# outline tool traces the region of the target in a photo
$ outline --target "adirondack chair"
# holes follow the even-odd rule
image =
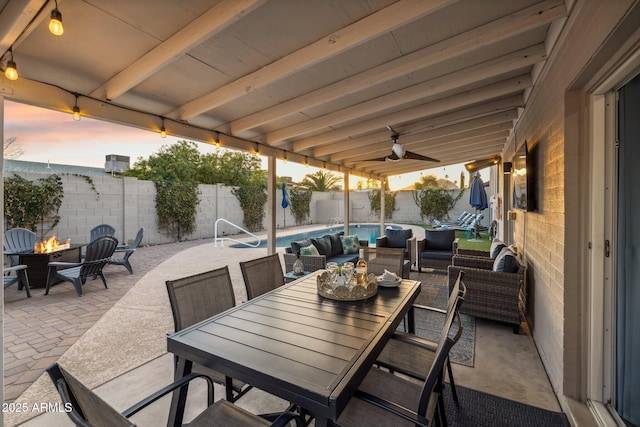
[[[98,238],[87,246],[86,256],[83,261],[79,263],[59,262],[50,262],[48,266],[47,285],[46,283],[45,295],[49,294],[50,286],[54,280],[58,279],[71,282],[74,286],[79,296],[82,297],[82,287],[85,283],[88,277],[95,279],[98,275],[102,280],[106,289],[108,287],[102,269],[109,261],[117,246],[118,242],[116,238],[109,236],[103,236]],[[57,271],[58,267],[64,268]]]
[[[123,258],[112,258],[109,262],[109,264],[118,265],[122,265],[126,267],[130,274],[133,274],[132,267],[129,261],[129,258],[134,252],[141,242],[144,232],[144,228],[140,228],[137,234],[135,239],[132,244],[128,246],[124,246],[116,248],[116,253],[120,253],[124,252]]]
[[[92,242],[99,237],[106,236],[110,236],[115,237],[116,232],[115,228],[107,224],[101,224],[96,226],[90,230],[90,242]]]
[[[4,249],[5,253],[9,258],[12,266],[19,265],[19,255],[11,255],[14,253],[29,252],[34,250],[36,239],[36,233],[23,228],[14,228],[7,230],[4,234]]]
[[[28,265],[14,265],[16,266],[8,267],[3,269],[4,274],[3,278],[4,284],[5,289],[15,283],[19,283],[19,289],[25,288],[27,297],[31,298],[30,288],[27,274],[26,270]],[[15,271],[16,275],[11,275],[10,273]]]

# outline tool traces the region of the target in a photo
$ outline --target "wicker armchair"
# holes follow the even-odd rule
[[[448,267],[448,278],[450,290],[454,285],[460,271],[464,272],[464,280],[467,290],[465,301],[461,309],[461,313],[472,315],[477,317],[505,322],[512,325],[514,333],[518,334],[520,326],[520,311],[525,312],[526,306],[526,268],[521,262],[516,273],[497,272],[492,270],[494,261],[490,258],[454,255],[452,265]]]
[[[413,234],[411,229],[403,229],[399,230],[393,229],[387,229],[385,232],[385,236],[381,236],[376,239],[376,247],[403,248],[405,259],[409,260],[410,268],[416,265],[417,259],[416,252],[417,254],[417,238]]]

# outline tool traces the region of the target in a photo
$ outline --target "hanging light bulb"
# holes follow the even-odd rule
[[[51,13],[51,18],[49,24],[49,30],[53,35],[59,36],[64,33],[64,29],[62,23],[62,15],[58,9],[57,0],[55,0],[55,7]]]
[[[259,155],[260,153],[260,148],[258,143],[256,143],[255,148],[255,154]]]
[[[167,134],[166,129],[164,125],[164,118],[162,118],[162,124],[160,130],[160,134],[161,138],[166,138]]]
[[[6,78],[13,81],[17,80],[18,78],[17,66],[14,60],[13,59],[13,55],[11,47],[9,50],[10,58],[7,62],[5,73]]]
[[[80,110],[78,106],[78,95],[76,95],[75,100],[75,104],[72,110],[72,114],[74,121],[80,121],[81,117],[80,112]]]
[[[217,148],[219,149],[221,145],[221,141],[220,139],[219,132],[216,132],[214,141]]]

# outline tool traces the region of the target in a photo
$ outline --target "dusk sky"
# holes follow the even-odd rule
[[[164,145],[171,145],[180,139],[168,135],[164,140],[156,133],[83,117],[80,121],[74,121],[70,114],[49,110],[9,101],[5,101],[4,139],[16,137],[16,142],[25,152],[18,160],[98,167],[104,167],[106,154],[115,154],[129,156],[132,165],[139,157],[146,158],[157,151]],[[278,176],[291,176],[295,182],[302,180],[305,174],[312,173],[318,169],[289,162],[285,164],[278,160]],[[390,178],[390,188],[394,190],[411,185],[420,178],[420,172]],[[427,171],[443,178],[447,173],[451,181],[459,180],[461,166],[450,166]],[[215,152],[216,146],[198,142],[197,146],[202,153]],[[355,189],[356,182],[363,178],[353,177],[350,186]],[[266,170],[266,159],[263,159],[263,166]]]

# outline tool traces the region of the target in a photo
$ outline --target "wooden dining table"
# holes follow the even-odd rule
[[[180,358],[176,372],[177,379],[191,372],[192,363],[201,364],[247,383],[301,407],[314,417],[316,426],[332,425],[347,404],[390,337],[409,310],[420,291],[420,281],[402,280],[399,286],[391,288],[379,287],[377,295],[362,301],[338,301],[318,296],[316,284],[320,270],[185,329],[168,336],[168,350]],[[181,426],[187,389],[174,392],[168,425]]]

